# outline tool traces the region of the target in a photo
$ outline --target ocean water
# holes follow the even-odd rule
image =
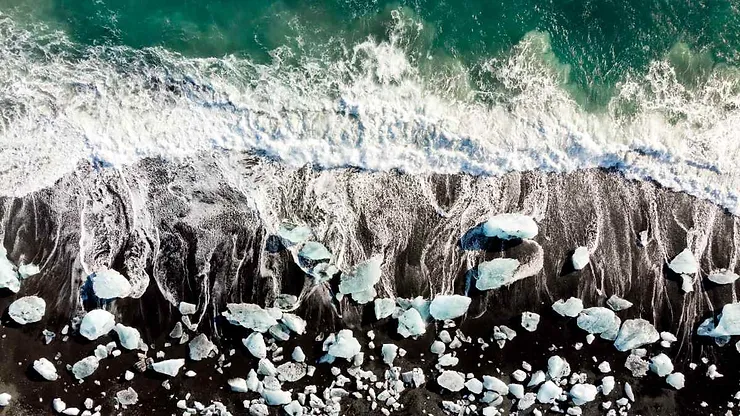
[[[258,154],[292,166],[343,167],[423,173],[464,173],[490,175],[535,169],[564,172],[593,167],[615,168],[631,178],[649,180],[711,200],[737,213],[740,146],[736,126],[740,119],[740,78],[738,74],[740,10],[734,1],[691,2],[592,1],[460,2],[235,2],[4,1],[0,5],[0,102],[0,160],[3,166],[0,193],[17,196],[48,186],[82,162],[111,166],[130,164],[147,157],[181,158],[211,152]]]

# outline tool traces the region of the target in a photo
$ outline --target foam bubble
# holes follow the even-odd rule
[[[330,168],[352,166],[373,170],[397,169],[412,173],[428,172],[491,175],[528,170],[566,171],[597,167],[617,168],[630,178],[655,180],[665,186],[715,201],[737,214],[740,171],[735,162],[740,159],[740,101],[738,75],[728,68],[710,72],[695,88],[689,89],[678,79],[671,57],[653,63],[645,75],[626,77],[606,110],[587,112],[572,100],[562,80],[568,77],[568,67],[557,62],[545,33],[529,33],[507,56],[491,60],[476,70],[487,71],[500,89],[490,91],[470,85],[450,95],[444,92],[445,79],[423,76],[393,35],[388,42],[362,41],[337,58],[296,57],[288,48],[274,51],[272,63],[263,65],[238,57],[189,59],[159,48],[138,50],[122,47],[82,47],[71,42],[60,33],[29,32],[6,18],[0,20],[0,58],[4,66],[0,81],[0,195],[20,195],[48,186],[83,160],[110,167],[131,164],[146,157],[187,158],[203,152],[249,152],[273,158],[293,167],[309,164]],[[454,80],[468,79],[461,64]]]

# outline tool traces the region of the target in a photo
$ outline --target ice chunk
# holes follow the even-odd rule
[[[393,314],[396,308],[396,303],[394,299],[388,298],[379,298],[374,300],[374,306],[375,316],[377,320],[383,319]]]
[[[331,258],[331,252],[322,244],[317,242],[309,241],[304,244],[301,248],[298,254],[301,258],[314,261],[327,260]]]
[[[178,306],[178,308],[179,312],[183,315],[190,315],[195,314],[197,310],[197,306],[195,304],[187,302],[181,301]]]
[[[327,352],[332,356],[349,360],[361,351],[361,347],[358,340],[354,338],[351,330],[343,329],[338,332],[334,341],[328,348]]]
[[[118,272],[112,269],[108,269],[95,272],[89,277],[92,282],[92,287],[96,297],[103,299],[125,298],[131,295],[132,289],[130,282],[122,275]]]
[[[566,377],[570,374],[571,370],[569,365],[565,359],[559,356],[551,356],[548,360],[548,374],[551,378],[556,380],[561,378]]]
[[[678,372],[670,374],[666,378],[666,382],[671,386],[677,390],[678,390],[682,389],[685,385],[685,378],[683,374],[679,372]]]
[[[516,239],[530,239],[535,237],[538,233],[538,227],[532,217],[526,215],[515,213],[506,213],[493,216],[483,224],[482,229],[484,236],[493,237],[505,240]]]
[[[412,308],[405,311],[398,319],[398,333],[405,338],[421,335],[425,333],[426,329],[426,325],[419,312],[416,309]]]
[[[294,314],[285,312],[282,315],[281,321],[288,329],[299,335],[303,334],[305,333],[307,324],[305,320],[298,316]]]
[[[40,375],[45,379],[49,381],[56,381],[58,378],[57,370],[52,362],[45,358],[41,358],[34,361],[33,365],[33,369]]]
[[[228,380],[227,382],[232,392],[246,393],[249,391],[246,380],[242,378],[233,378]]]
[[[532,312],[523,312],[521,320],[521,324],[524,329],[530,332],[534,332],[537,328],[540,321],[540,315],[536,313]]]
[[[437,295],[431,303],[430,308],[430,313],[433,318],[441,321],[458,318],[466,313],[471,302],[471,298],[459,295]]]
[[[153,363],[151,367],[153,371],[172,377],[176,377],[180,370],[185,364],[185,359],[171,359]]]
[[[25,279],[29,277],[40,273],[40,266],[30,263],[28,264],[21,264],[18,268],[18,274],[20,279]]]
[[[687,247],[673,259],[667,266],[677,274],[694,274],[698,272],[698,264],[692,252]]]
[[[474,394],[478,394],[482,393],[483,389],[483,385],[481,381],[475,378],[471,378],[473,379],[470,379],[465,382],[465,386],[467,390]]]
[[[271,314],[256,304],[246,303],[231,303],[226,305],[228,310],[221,314],[232,324],[237,325],[263,333],[267,331],[274,325],[278,323],[276,318]]]
[[[287,362],[278,366],[276,370],[277,370],[278,378],[280,381],[291,382],[295,382],[299,380],[304,377],[307,373],[307,366],[304,364],[293,362]]]
[[[529,383],[528,381],[527,387],[532,387],[537,386],[544,382],[546,379],[545,373],[543,371],[539,370],[534,373],[531,375]]]
[[[218,350],[214,343],[211,342],[205,334],[200,334],[192,339],[189,344],[189,356],[191,360],[195,361],[199,361],[216,355]]]
[[[591,384],[585,383],[583,384],[575,384],[571,389],[569,394],[575,405],[580,406],[591,401],[595,400],[596,395],[598,391],[596,386]]]
[[[298,298],[295,295],[282,293],[276,297],[275,304],[276,307],[282,310],[293,310],[298,302]]]
[[[453,392],[457,392],[463,389],[465,381],[464,376],[460,373],[455,371],[445,370],[437,377],[437,382],[439,386]]]
[[[75,363],[72,367],[72,373],[79,381],[91,375],[98,369],[99,365],[99,361],[97,357],[93,356],[88,356]]]
[[[482,291],[496,289],[513,282],[515,273],[520,264],[518,260],[507,258],[497,258],[490,261],[485,261],[479,264],[477,269],[478,271],[477,275],[476,288]]]
[[[583,304],[582,300],[578,298],[571,297],[565,301],[561,299],[557,301],[552,305],[552,309],[556,312],[562,316],[571,317],[576,317],[583,309]]]
[[[310,228],[304,226],[300,226],[289,223],[284,223],[279,228],[276,234],[282,240],[284,245],[287,247],[305,242],[313,237],[313,233]]]
[[[339,292],[342,294],[352,294],[355,301],[366,300],[368,297],[366,292],[374,291],[374,286],[379,280],[381,276],[381,268],[382,258],[379,256],[374,256],[368,260],[357,265],[349,273],[342,273],[339,285]]]
[[[397,298],[396,301],[400,308],[399,314],[400,314],[410,308],[416,309],[419,313],[421,317],[425,322],[429,320],[430,316],[431,316],[429,311],[431,302],[421,296],[418,296],[412,299]]]
[[[306,358],[305,354],[300,346],[296,346],[293,351],[291,355],[291,358],[295,361],[299,363],[303,363],[304,362]]]
[[[627,309],[634,305],[633,303],[616,295],[612,295],[606,302],[608,307],[615,311],[619,311]]]
[[[658,331],[646,320],[637,318],[639,319],[634,319],[626,320],[623,324],[614,343],[615,347],[620,351],[627,351],[648,344],[658,341],[660,338]]]
[[[120,344],[125,348],[129,350],[133,350],[138,348],[141,340],[140,332],[135,328],[126,326],[120,323],[117,323],[114,328],[119,338]]]
[[[711,317],[706,320],[699,328],[698,335],[706,336],[719,337],[736,335],[740,335],[740,302],[735,303],[730,303],[723,306],[722,313],[718,315],[719,323],[715,326]]]
[[[259,359],[263,359],[267,357],[267,350],[263,335],[258,332],[253,332],[246,338],[242,340],[243,343],[250,353],[250,354]]]
[[[561,395],[563,391],[560,387],[551,380],[546,380],[539,388],[537,394],[537,401],[543,404],[550,404],[555,402]]]
[[[264,399],[266,404],[272,406],[276,406],[285,405],[291,402],[291,396],[290,392],[286,392],[281,390],[263,390],[261,394],[262,398]]]
[[[21,325],[38,322],[43,318],[45,312],[46,304],[44,300],[37,296],[26,296],[18,299],[9,306],[8,311],[9,316],[16,322]]]
[[[508,385],[501,380],[496,377],[484,375],[483,378],[483,384],[485,389],[488,390],[493,391],[497,393],[502,396],[506,396],[509,392]]]
[[[87,313],[82,320],[79,329],[79,333],[86,338],[90,340],[94,340],[109,333],[115,326],[115,317],[109,312],[102,309],[96,309]]]
[[[707,279],[717,284],[723,285],[724,284],[730,284],[735,282],[740,276],[730,270],[722,269],[724,270],[716,270],[711,273],[707,276]]]
[[[603,394],[603,395],[608,396],[614,388],[616,383],[614,377],[612,376],[607,376],[602,379],[601,389]]]
[[[15,266],[7,258],[7,253],[4,247],[0,246],[0,289],[5,288],[9,289],[11,292],[16,293],[20,290],[20,280]]]
[[[582,270],[589,262],[589,252],[587,247],[581,246],[576,248],[573,255],[571,259],[572,265],[575,270]]]
[[[394,361],[397,356],[398,352],[398,347],[394,344],[383,344],[381,351],[384,363],[392,367]]]
[[[129,387],[127,389],[118,391],[116,394],[116,398],[119,404],[125,408],[127,406],[131,406],[135,405],[138,401],[138,394],[133,388]]]
[[[616,336],[620,328],[621,321],[612,310],[602,307],[593,307],[582,310],[577,319],[577,323],[578,327],[591,334],[601,334],[602,338],[613,340]]]
[[[12,397],[10,394],[6,393],[1,393],[0,396],[0,407],[5,407],[9,405],[12,398]]]
[[[650,359],[652,360],[649,367],[651,371],[661,377],[664,377],[673,372],[674,367],[670,358],[666,354],[662,353]]]
[[[518,399],[521,399],[524,395],[524,386],[520,384],[516,383],[512,383],[508,385],[509,391],[511,395]]]
[[[259,359],[257,373],[261,375],[270,376],[277,376],[277,370],[273,363],[268,359]]]

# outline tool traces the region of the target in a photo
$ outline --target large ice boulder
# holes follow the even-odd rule
[[[623,324],[613,345],[620,351],[627,351],[638,347],[656,342],[660,339],[659,333],[651,323],[643,319],[634,319],[626,320]]]
[[[380,280],[382,259],[380,256],[374,256],[368,260],[357,265],[349,273],[342,273],[339,285],[339,292],[344,295],[350,294],[355,301],[362,304],[372,301],[375,297],[374,285]]]
[[[505,240],[516,239],[530,239],[535,237],[538,233],[538,227],[535,221],[530,216],[514,213],[506,213],[493,216],[482,225],[484,235]]]
[[[45,311],[46,304],[44,300],[37,296],[26,296],[18,299],[9,306],[8,313],[11,318],[16,322],[21,325],[38,322],[43,318]]]
[[[221,313],[231,324],[237,325],[263,333],[268,331],[274,325],[278,323],[276,318],[266,310],[255,304],[247,303],[231,303],[227,305],[227,310]]]
[[[740,335],[740,302],[725,304],[722,311],[718,316],[719,321],[715,327],[714,321],[711,317],[701,324],[698,331],[698,335],[702,336],[721,337]]]
[[[15,266],[7,257],[7,252],[4,247],[0,246],[0,289],[5,288],[16,294],[20,289],[20,281],[18,272]]]
[[[79,333],[86,338],[90,340],[94,340],[109,333],[115,326],[115,317],[108,311],[101,309],[96,309],[87,313],[82,320],[79,329]]]
[[[94,272],[89,278],[92,283],[92,287],[96,297],[103,299],[126,298],[132,293],[132,287],[129,281],[117,271],[110,269]]]
[[[432,301],[430,307],[430,313],[433,318],[437,320],[444,320],[457,318],[465,314],[467,311],[471,302],[471,298],[460,295],[437,295]]]
[[[520,264],[519,260],[508,258],[497,258],[490,261],[485,261],[479,264],[477,270],[477,275],[476,288],[482,291],[496,289],[514,282],[514,275]]]

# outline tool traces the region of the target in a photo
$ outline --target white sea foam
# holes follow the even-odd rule
[[[328,168],[350,166],[373,170],[397,169],[412,173],[467,173],[484,176],[535,169],[562,171],[598,167],[617,168],[630,178],[655,180],[665,186],[711,200],[736,213],[740,212],[737,190],[740,186],[740,129],[740,98],[737,78],[729,70],[717,71],[695,91],[682,87],[668,62],[654,61],[646,76],[624,79],[607,110],[595,113],[582,110],[558,83],[561,72],[549,49],[549,37],[538,33],[529,34],[507,55],[483,66],[506,92],[492,105],[479,98],[490,93],[469,88],[469,97],[447,94],[434,87],[438,80],[423,77],[395,40],[384,42],[368,40],[352,47],[344,58],[330,61],[300,57],[300,64],[286,64],[288,50],[274,50],[272,64],[260,65],[238,57],[190,59],[159,49],[136,50],[120,47],[82,48],[58,33],[33,34],[0,15],[0,162],[0,195],[21,195],[49,185],[84,160],[115,167],[149,157],[186,158],[205,152],[254,152],[296,167],[310,164]]]

